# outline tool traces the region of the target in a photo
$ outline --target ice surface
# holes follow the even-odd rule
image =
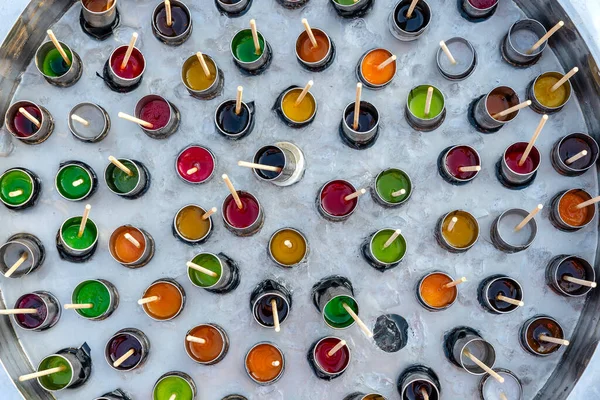
[[[68,43],[84,60],[83,78],[73,87],[64,90],[48,85],[32,64],[25,71],[15,99],[29,99],[47,107],[56,119],[56,131],[45,144],[31,147],[17,143],[11,155],[0,159],[0,170],[22,165],[39,174],[45,184],[39,205],[19,214],[1,208],[2,240],[19,231],[37,233],[49,251],[44,267],[28,277],[2,282],[2,292],[10,306],[25,291],[49,289],[65,304],[79,280],[102,277],[114,283],[122,296],[120,308],[103,322],[86,321],[67,310],[57,326],[43,333],[17,331],[34,364],[51,351],[88,341],[95,364],[91,380],[79,390],[59,392],[59,399],[89,399],[120,386],[138,399],[149,399],[152,384],[162,373],[175,369],[189,373],[198,385],[201,399],[219,399],[229,393],[241,393],[252,399],[338,399],[356,390],[381,392],[390,398],[398,398],[394,383],[402,370],[415,362],[431,366],[440,377],[444,399],[475,400],[479,380],[445,361],[441,342],[444,331],[465,324],[479,330],[497,348],[497,366],[513,370],[525,383],[525,399],[532,398],[556,366],[561,354],[542,359],[527,354],[518,346],[518,327],[534,313],[546,313],[560,320],[569,338],[584,300],[559,298],[544,285],[545,264],[556,254],[574,253],[594,262],[597,220],[577,233],[562,233],[551,226],[546,209],[536,217],[539,235],[529,250],[509,256],[497,251],[488,240],[492,220],[507,208],[533,209],[539,202],[546,204],[557,191],[579,186],[597,194],[596,176],[593,170],[577,178],[562,177],[552,169],[548,155],[555,139],[572,132],[587,132],[575,96],[559,114],[551,116],[536,145],[544,156],[534,185],[520,192],[506,190],[495,179],[494,164],[510,143],[530,138],[541,117],[528,109],[494,136],[476,133],[465,118],[470,101],[499,84],[511,85],[524,100],[527,83],[541,72],[562,69],[548,48],[538,64],[526,70],[512,68],[501,60],[498,45],[511,24],[524,15],[511,1],[501,1],[495,16],[482,24],[471,24],[459,17],[454,0],[435,1],[430,29],[415,43],[400,43],[389,34],[386,21],[394,3],[379,1],[365,19],[341,20],[326,1],[313,0],[302,10],[288,11],[272,0],[256,0],[246,16],[233,20],[219,15],[212,1],[188,2],[194,21],[193,37],[181,47],[170,48],[157,41],[151,33],[150,16],[157,0],[120,1],[123,21],[116,34],[105,42],[94,42],[79,29],[77,4],[52,28],[59,39]],[[80,265],[60,261],[52,243],[61,221],[83,211],[84,204],[66,202],[52,187],[60,160],[77,159],[87,162],[101,175],[109,155],[139,159],[149,167],[153,180],[149,193],[134,202],[116,197],[103,183],[92,199],[92,217],[100,228],[100,249],[90,262]],[[171,236],[170,225],[175,212],[183,205],[194,201],[204,207],[220,206],[228,191],[218,177],[227,172],[238,188],[253,191],[266,209],[264,230],[251,238],[235,238],[218,220],[211,240],[197,248],[188,247]],[[351,278],[364,320],[372,328],[379,314],[401,314],[409,323],[408,345],[396,354],[381,351],[355,327],[335,332],[327,328],[310,301],[309,289],[319,278],[336,273]],[[371,149],[359,152],[343,145],[336,134],[344,105],[354,101],[355,64],[364,51],[378,45],[398,54],[398,72],[390,87],[378,92],[363,90],[363,98],[379,107],[381,136]],[[415,187],[411,200],[400,209],[384,209],[364,195],[352,217],[345,223],[328,223],[318,215],[313,202],[320,185],[333,178],[349,179],[356,187],[370,185],[377,173],[388,166],[407,170]],[[249,160],[260,146],[287,139],[299,145],[307,156],[308,169],[301,183],[284,189],[256,180],[250,170],[235,166],[239,159]],[[133,30],[140,33],[138,44],[147,57],[147,70],[141,87],[129,94],[114,94],[95,76],[114,47],[128,42]],[[242,284],[231,294],[218,296],[193,287],[185,275],[185,261],[200,251],[224,252],[240,263]],[[182,111],[181,130],[166,141],[151,140],[138,127],[116,117],[120,110],[131,114],[138,99],[151,92],[166,96]],[[257,326],[246,305],[252,288],[267,277],[283,281],[293,292],[294,306],[280,334]],[[275,60],[264,76],[244,77],[231,61],[229,42],[235,31],[247,27],[250,18],[256,18],[258,27],[273,47]],[[127,222],[146,229],[157,242],[156,257],[141,270],[129,270],[112,261],[106,248],[111,231]],[[111,369],[103,359],[103,347],[111,335],[125,327],[137,327],[147,334],[153,346],[147,364],[139,371],[122,374]],[[446,97],[447,117],[440,129],[426,134],[413,131],[403,118],[404,102],[411,87],[429,83],[441,89]],[[458,207],[474,213],[481,223],[481,240],[465,254],[452,255],[437,246],[432,231],[438,216]],[[180,80],[180,65],[197,50],[211,55],[225,74],[225,94],[206,103],[189,97]],[[186,309],[173,322],[152,322],[135,302],[147,285],[159,277],[175,277],[188,292]],[[234,96],[237,85],[244,85],[244,99],[257,101],[257,126],[251,135],[237,143],[216,135],[212,118],[217,104]],[[316,379],[306,363],[306,352],[313,340],[332,333],[346,339],[353,353],[351,365],[343,376],[329,383]],[[188,328],[203,322],[221,323],[231,337],[231,350],[222,362],[214,366],[197,366],[184,354],[183,341]],[[475,299],[478,281],[493,273],[505,273],[519,280],[524,289],[526,306],[510,314],[498,316],[484,312]],[[383,227],[402,228],[409,246],[404,262],[394,270],[381,273],[371,268],[360,256],[360,246],[366,236]],[[286,127],[270,109],[280,90],[292,84],[303,86],[310,78],[315,81],[312,91],[320,107],[312,125],[299,131]],[[313,74],[301,69],[294,56],[295,37],[302,31],[301,18],[306,17],[312,26],[325,29],[337,46],[337,59],[327,71]],[[470,280],[462,285],[457,303],[448,310],[430,314],[416,303],[414,288],[420,276],[435,268]],[[282,347],[288,363],[283,378],[273,387],[258,387],[244,374],[243,355],[259,340],[270,340]],[[434,63],[439,41],[455,36],[466,37],[477,49],[479,64],[472,77],[456,84],[442,78]],[[483,169],[473,183],[459,188],[445,183],[435,170],[438,153],[452,144],[470,144],[480,153]],[[108,110],[114,126],[105,140],[93,145],[76,141],[67,130],[67,114],[74,105],[84,101],[97,102]],[[267,257],[266,247],[271,233],[284,226],[296,227],[307,236],[311,249],[307,264],[290,271],[279,270]],[[210,147],[219,159],[214,180],[202,186],[188,186],[177,178],[173,163],[179,151],[193,141]]]

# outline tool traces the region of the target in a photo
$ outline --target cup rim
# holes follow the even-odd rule
[[[222,328],[216,324],[210,323],[202,323],[195,326],[189,329],[185,335],[184,340],[184,348],[188,357],[198,364],[209,365],[217,360],[223,356],[227,348],[227,338]],[[187,336],[191,334],[192,331],[203,326],[207,326],[213,328],[218,332],[221,337],[223,344],[222,348],[217,357],[211,360],[205,361],[201,361],[195,358],[190,354],[189,347],[188,342],[186,339]]]
[[[111,312],[111,309],[114,305],[114,298],[113,294],[111,290],[112,288],[108,286],[106,282],[101,279],[85,279],[87,280],[80,281],[75,287],[72,292],[71,297],[71,301],[75,304],[75,295],[78,289],[85,284],[89,282],[97,282],[104,286],[107,291],[109,295],[109,304],[107,310],[101,314],[95,317],[89,317],[81,314],[79,310],[75,310],[78,315],[83,318],[89,320],[101,320]]]
[[[275,231],[271,236],[269,240],[268,247],[268,251],[271,259],[277,264],[282,267],[287,268],[291,268],[304,262],[308,254],[309,250],[308,240],[304,234],[298,230],[294,228],[290,227],[284,227]],[[276,235],[281,232],[286,231],[292,231],[298,234],[304,240],[305,246],[305,250],[304,254],[302,258],[299,262],[292,264],[284,264],[278,261],[274,256],[271,249],[272,243]]]
[[[57,76],[52,76],[45,74],[40,66],[39,67],[38,56],[42,57],[40,53],[43,47],[51,45],[53,50],[55,47],[53,41],[46,41],[41,44],[37,49],[34,58],[36,67],[39,73],[45,77],[53,80],[58,79],[65,77],[68,73],[72,71],[76,59],[75,52],[65,43],[59,40],[61,47],[66,47],[71,55],[71,63],[68,68],[66,72],[61,75]]]
[[[0,176],[0,182],[9,172],[18,171],[24,173],[30,180],[32,185],[32,189],[30,194],[28,198],[24,201],[18,204],[11,204],[6,201],[1,195],[0,197],[0,201],[4,204],[10,208],[14,208],[21,207],[31,201],[37,189],[35,180],[32,174],[27,171],[26,169],[18,167],[14,167],[6,170]]]
[[[191,262],[197,257],[201,255],[208,255],[213,257],[219,262],[220,270],[220,275],[218,280],[214,284],[207,286],[201,286],[194,282],[190,276],[190,269],[192,268],[187,267],[186,274],[193,286],[204,289],[211,289],[220,284],[224,276],[223,271],[223,262],[220,257],[216,254],[211,252],[205,252],[207,251],[198,253],[192,257]]]
[[[200,94],[205,93],[211,91],[218,83],[219,79],[219,70],[218,66],[216,62],[210,55],[202,53],[203,57],[207,59],[212,62],[215,67],[215,78],[211,84],[206,89],[200,90],[194,89],[189,86],[188,81],[184,77],[184,67],[189,63],[194,62],[192,60],[197,59],[196,53],[190,56],[183,62],[181,69],[181,75],[180,77],[183,84],[189,91]]]
[[[69,161],[60,167],[55,176],[54,182],[55,188],[61,197],[66,200],[74,202],[83,200],[91,193],[94,187],[93,182],[93,178],[86,164],[86,166],[79,165],[82,163],[78,161],[74,162]],[[78,167],[84,170],[88,177],[90,181],[90,187],[88,191],[83,196],[73,199],[67,197],[60,191],[58,182],[58,178],[60,174],[64,169],[68,167],[72,167],[73,166]]]

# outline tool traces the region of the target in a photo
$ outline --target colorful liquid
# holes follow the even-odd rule
[[[593,209],[595,205],[580,208],[576,208],[576,206],[591,198],[584,192],[579,190],[570,190],[563,195],[560,200],[558,206],[558,211],[561,219],[567,224],[574,227],[582,226],[589,222],[593,213]]]
[[[375,49],[366,54],[362,61],[360,69],[365,80],[374,85],[382,85],[387,83],[392,80],[396,72],[396,63],[395,61],[387,65],[383,69],[378,69],[379,65],[392,56],[392,55],[389,51],[382,49]]]
[[[411,382],[406,388],[402,400],[424,400],[425,398],[422,393],[422,391],[425,391],[431,400],[437,400],[437,393],[436,391],[430,382],[419,380]]]
[[[209,219],[202,219],[202,216],[207,212],[200,207],[193,205],[189,205],[180,210],[176,216],[175,221],[175,225],[177,230],[180,235],[189,240],[194,241],[200,240],[208,234],[211,228],[211,223]]]
[[[444,108],[444,98],[442,94],[438,89],[434,88],[431,101],[430,109],[428,114],[425,114],[426,99],[429,86],[427,85],[421,85],[411,90],[408,97],[408,105],[411,112],[415,117],[422,119],[431,119],[436,117],[441,113]]]
[[[496,310],[502,312],[507,312],[516,309],[518,306],[497,299],[497,296],[500,295],[518,300],[522,300],[522,293],[519,287],[515,283],[514,281],[506,279],[497,279],[489,287],[486,294],[484,294],[492,307]]]
[[[44,57],[42,67],[42,71],[46,76],[55,77],[59,77],[63,75],[68,72],[71,67],[72,63],[72,55],[70,50],[66,47],[62,45],[62,49],[66,52],[68,58],[71,62],[67,64],[60,54],[56,48],[53,48],[49,51],[48,51]]]
[[[21,170],[9,170],[0,176],[0,197],[4,203],[14,206],[18,206],[23,204],[29,200],[33,192],[33,181],[28,174]],[[15,195],[17,191],[21,191],[22,193]],[[13,192],[13,197],[9,196]]]
[[[143,356],[143,352],[142,343],[134,336],[128,333],[122,333],[111,338],[106,347],[106,353],[112,365],[117,360],[132,349],[134,350],[133,354],[117,367],[116,368],[120,370],[129,370],[137,366],[140,362]]]
[[[166,126],[169,121],[171,117],[171,110],[170,106],[166,101],[162,100],[152,100],[143,105],[141,109],[138,118],[139,118],[152,124],[154,126],[149,129],[155,130],[160,129]]]
[[[357,190],[346,181],[336,180],[326,184],[321,190],[320,197],[321,206],[326,213],[335,216],[345,216],[351,213],[356,207],[358,203],[358,199],[356,198],[346,201],[345,197]]]
[[[191,358],[199,362],[204,363],[212,362],[220,356],[224,350],[225,344],[221,332],[212,326],[210,325],[200,325],[192,329],[188,334],[192,336],[203,339],[207,342],[202,344],[193,342],[185,341],[186,351]]]
[[[561,345],[539,340],[539,336],[543,335],[558,338],[564,338],[562,329],[553,320],[546,318],[538,318],[531,323],[527,329],[526,338],[528,345],[536,352],[542,354],[548,354],[558,350]]]
[[[188,268],[187,272],[190,279],[195,285],[202,287],[210,287],[216,284],[219,280],[223,272],[221,262],[215,255],[208,253],[202,253],[192,258],[192,263],[203,267],[217,274],[216,278],[191,268]]]
[[[110,60],[111,69],[118,77],[125,79],[134,79],[141,75],[145,67],[145,62],[142,54],[138,49],[134,48],[128,61],[124,69],[121,69],[121,65],[124,59],[127,50],[127,46],[121,46],[114,51]]]
[[[161,282],[153,283],[146,291],[143,296],[145,298],[154,296],[158,296],[159,300],[144,304],[143,307],[146,313],[153,318],[159,320],[167,320],[176,316],[183,307],[183,301],[182,294],[178,288],[174,284],[162,281]]]
[[[48,316],[48,310],[43,300],[38,295],[31,293],[20,297],[14,307],[18,309],[27,308],[35,308],[38,312],[34,314],[15,314],[15,321],[22,327],[28,329],[36,329],[42,325]]]
[[[340,342],[340,339],[329,337],[321,340],[316,346],[314,350],[315,361],[317,366],[323,371],[330,374],[334,374],[342,372],[347,367],[350,360],[350,352],[347,346],[343,346],[331,356],[327,354]]]
[[[171,9],[172,21],[171,26],[167,25],[166,9],[163,7],[157,12],[154,18],[155,26],[162,36],[171,37],[176,37],[181,35],[189,29],[190,23],[190,17],[184,8],[174,4],[171,4]]]
[[[97,226],[89,219],[86,222],[83,233],[81,237],[78,236],[80,223],[81,223],[82,217],[73,217],[64,222],[61,228],[61,236],[66,245],[75,250],[84,250],[90,248],[96,241],[98,237]]]
[[[176,400],[191,400],[195,397],[193,391],[189,383],[181,377],[173,375],[171,375],[161,379],[156,385],[153,391],[153,400],[169,400],[172,395],[176,395]]]
[[[540,158],[539,157],[539,153],[534,146],[522,165],[518,165],[526,149],[527,143],[521,142],[512,145],[506,150],[504,157],[508,168],[512,171],[519,174],[529,174],[536,170],[539,165]]]
[[[42,387],[48,390],[59,390],[67,387],[73,378],[73,373],[70,365],[65,358],[57,355],[53,355],[45,358],[40,364],[37,371],[41,371],[62,366],[63,370],[43,377],[37,378]]]
[[[330,44],[329,39],[323,31],[313,28],[312,31],[317,44],[316,48],[314,46],[305,30],[299,36],[296,43],[296,54],[304,61],[310,63],[318,62],[324,59],[330,51]]]
[[[445,218],[442,225],[442,235],[448,244],[449,244],[453,247],[460,249],[470,247],[477,240],[479,229],[477,222],[473,216],[463,211],[455,211],[448,214]],[[457,221],[451,231],[447,230],[453,216],[457,218]]]
[[[182,77],[186,85],[190,88],[197,91],[203,91],[212,86],[216,79],[217,75],[217,69],[214,61],[210,58],[205,56],[203,57],[209,71],[209,75],[207,77],[197,56],[194,56],[186,61],[182,69]]]
[[[264,39],[260,33],[258,33],[258,38],[260,50],[257,54],[254,44],[252,34],[250,29],[245,29],[236,34],[232,40],[231,45],[232,53],[237,60],[242,62],[249,63],[258,60],[264,51],[265,43]]]
[[[313,116],[316,110],[316,103],[314,98],[309,91],[298,105],[295,104],[303,89],[297,88],[291,90],[285,94],[281,101],[281,107],[285,116],[291,120],[297,122],[306,122]]]
[[[407,175],[403,172],[397,169],[388,169],[379,174],[376,181],[376,190],[380,197],[389,203],[400,203],[406,200],[410,195],[412,189],[410,181]],[[406,191],[404,194],[393,196],[392,193],[399,191],[402,189]]]
[[[277,262],[284,265],[291,266],[300,263],[306,255],[307,251],[307,244],[305,239],[301,234],[294,230],[290,229],[284,229],[275,233],[271,239],[270,244],[270,250],[272,255]],[[291,247],[286,246],[286,242],[290,243]]]
[[[144,253],[146,248],[146,241],[144,236],[141,231],[131,226],[121,226],[114,231],[110,237],[109,248],[111,254],[118,262],[128,264],[138,261]],[[140,244],[139,248],[125,237],[126,233],[130,235]]]
[[[568,258],[560,263],[556,271],[557,283],[560,288],[565,292],[571,294],[575,294],[586,288],[581,285],[564,280],[565,277],[571,277],[579,279],[588,280],[589,278],[586,273],[587,269],[581,261],[576,258]]]
[[[247,355],[245,362],[248,373],[256,380],[260,382],[269,382],[275,379],[282,373],[283,367],[283,355],[275,346],[265,343],[261,343],[252,348]],[[274,367],[273,362],[278,365]]]
[[[276,295],[271,293],[261,296],[253,305],[253,313],[255,318],[263,325],[269,327],[274,327],[274,322],[273,309],[271,301],[275,300],[278,313],[278,317],[281,324],[287,317],[289,312],[288,303],[282,298],[283,294]]]
[[[205,181],[212,176],[215,168],[215,160],[212,154],[205,148],[198,146],[190,146],[179,155],[177,159],[177,171],[180,176],[187,181],[195,183],[200,183]],[[197,168],[197,171],[190,174],[187,171],[193,168]]]
[[[358,125],[357,129],[354,129],[354,102],[347,110],[344,118],[348,127],[357,132],[367,132],[373,129],[376,125],[378,121],[378,117],[375,113],[370,107],[368,108],[363,106],[363,102],[361,102],[359,112]]]
[[[327,303],[322,311],[325,320],[331,327],[339,329],[346,328],[353,324],[354,320],[342,305],[346,304],[358,315],[358,305],[352,297],[341,295],[333,298]]]
[[[570,137],[563,140],[559,147],[559,158],[565,162],[570,158],[584,150],[588,152],[586,155],[574,162],[568,164],[569,167],[575,169],[584,169],[589,167],[592,162],[594,155],[594,153],[587,141],[577,137]]]
[[[247,128],[250,120],[250,114],[247,108],[242,104],[239,115],[235,113],[235,101],[231,100],[223,105],[217,112],[217,124],[223,131],[229,134],[239,134]]]
[[[510,92],[504,88],[495,88],[492,92],[488,94],[486,102],[486,108],[491,117],[492,116],[505,110],[513,106],[517,105],[518,100],[514,92]],[[499,117],[493,118],[498,121],[508,121],[512,119],[517,115],[517,111],[512,113],[505,116]]]
[[[70,200],[79,200],[84,198],[91,191],[92,185],[92,180],[88,171],[81,166],[72,164],[73,165],[68,165],[60,169],[55,180],[57,189],[61,195]],[[84,182],[75,186],[72,184],[80,180]]]
[[[37,132],[39,128],[32,122],[19,112],[17,112],[14,117],[13,122],[13,131],[15,131],[18,137],[23,137],[25,138],[30,136]],[[23,108],[29,113],[33,116],[41,123],[42,121],[42,114],[39,108],[35,106],[24,106]]]
[[[397,8],[395,12],[395,22],[398,27],[403,31],[412,33],[417,32],[424,28],[429,22],[430,17],[428,12],[424,11],[418,3],[409,19],[407,16],[407,12],[410,7],[410,2],[406,1],[405,0],[404,4]]]
[[[125,194],[132,192],[138,185],[140,178],[137,166],[130,161],[122,159],[118,160],[127,167],[131,171],[131,175],[127,174],[120,169],[113,165],[110,165],[108,169],[107,183],[116,193]]]
[[[102,282],[95,280],[88,280],[79,284],[75,289],[72,295],[72,302],[75,304],[84,304],[88,303],[93,304],[93,307],[89,309],[80,309],[76,310],[78,314],[86,318],[99,318],[107,313],[112,304],[112,296],[107,287]]]
[[[239,197],[242,203],[242,208],[240,209],[231,195],[229,195],[225,201],[224,208],[224,212],[225,220],[232,226],[239,229],[247,228],[251,225],[258,219],[260,211],[260,207],[256,199],[248,193],[237,191]]]
[[[353,0],[333,0],[338,4],[346,6],[353,5],[359,2],[361,0],[357,0],[356,2]]]
[[[428,305],[433,308],[444,308],[452,304],[456,299],[458,291],[456,287],[457,286],[446,288],[442,286],[452,282],[452,279],[447,275],[439,273],[432,273],[423,280],[420,285],[419,291],[421,299]]]
[[[384,245],[395,232],[391,228],[377,232],[371,241],[371,251],[374,257],[381,262],[391,264],[399,261],[403,258],[406,251],[406,241],[402,235],[398,236],[388,247],[384,248]]]
[[[117,1],[115,0],[83,0],[83,6],[90,11],[95,12],[102,12],[107,10]]]
[[[460,170],[460,167],[473,166],[478,166],[480,162],[479,158],[475,152],[470,147],[464,146],[452,148],[446,155],[445,160],[446,168],[451,175],[458,179],[465,180],[471,179],[478,173],[474,172],[464,172]]]
[[[286,161],[284,153],[278,148],[274,146],[267,146],[262,148],[260,153],[255,155],[254,162],[260,164],[276,167],[283,169],[285,165]],[[260,169],[255,169],[255,171],[258,175],[264,179],[273,179],[278,177],[282,173],[280,172],[269,171]]]
[[[499,0],[469,0],[469,3],[474,7],[478,9],[487,9],[497,4]]]
[[[550,108],[555,108],[564,105],[568,99],[569,94],[568,89],[569,84],[565,83],[553,92],[549,90],[559,81],[558,77],[545,75],[537,79],[534,86],[534,94],[537,100],[544,106]]]

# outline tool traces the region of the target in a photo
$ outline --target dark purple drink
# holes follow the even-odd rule
[[[145,362],[150,348],[150,344],[145,334],[137,329],[132,328],[128,328],[120,331],[110,338],[105,348],[105,357],[110,366],[120,371],[129,371],[139,367]],[[131,350],[134,352],[118,365],[113,364],[127,353]]]
[[[40,291],[28,293],[21,296],[16,302],[14,308],[17,309],[36,309],[38,313],[18,314],[14,314],[14,319],[17,325],[24,329],[28,330],[41,331],[50,328],[56,324],[60,317],[61,308],[59,303],[55,296],[48,292]]]

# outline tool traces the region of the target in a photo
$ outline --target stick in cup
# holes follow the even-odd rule
[[[83,215],[81,221],[78,233],[78,239],[82,237],[85,230],[85,229],[91,208],[91,204],[87,204],[85,207]]]
[[[331,349],[327,354],[330,358],[331,357],[338,351],[343,347],[346,346],[346,341],[344,340],[340,340],[340,342]]]
[[[258,34],[256,26],[256,23],[254,19],[250,19],[250,26],[251,30],[256,54],[259,55],[261,54],[260,43],[259,44]]]
[[[531,54],[536,50],[564,25],[564,21],[560,21],[544,35],[528,50],[527,49],[526,54]]]
[[[133,49],[137,40],[138,36],[137,32],[134,32],[131,39],[124,57],[120,67],[121,70],[125,69],[133,51]]]
[[[28,259],[29,255],[27,252],[23,252],[20,257],[7,271],[4,275],[8,279],[22,264],[24,262]]]
[[[122,171],[129,176],[133,176],[133,172],[127,167],[113,156],[109,156],[108,159],[110,162]]]
[[[199,61],[204,73],[207,76],[205,77],[209,77],[211,76],[210,71],[207,65],[202,52],[197,52],[196,55]]]
[[[302,20],[302,24],[303,24],[309,38],[312,44],[313,48],[317,48],[318,46],[318,44],[315,38],[311,28],[306,18],[303,18]]]
[[[280,332],[280,324],[277,307],[276,300],[272,299],[270,303],[272,309],[274,324],[274,328],[275,332]]]
[[[26,118],[35,125],[36,125],[37,129],[41,127],[41,123],[31,114],[22,107],[20,107],[18,111]]]
[[[190,261],[189,260],[186,264],[188,267],[202,273],[212,277],[216,277],[219,275],[218,274],[206,268],[194,263]]]
[[[440,41],[440,46],[445,54],[453,65],[457,63],[455,59],[448,48],[444,41]]]
[[[349,201],[362,195],[366,193],[366,189],[363,188],[359,190],[344,197],[345,202],[346,201]]]
[[[295,102],[294,106],[298,106],[302,101],[314,83],[312,80],[309,80],[307,84],[300,94]]]
[[[47,30],[47,34],[57,50],[65,62],[67,66],[71,66],[71,61],[57,39],[52,30]]]
[[[41,371],[36,372],[34,373],[23,375],[18,378],[19,382],[23,382],[27,381],[41,377],[47,376],[52,374],[64,371],[67,368],[64,366],[58,366],[60,367],[56,367]]]
[[[466,277],[462,277],[458,279],[443,285],[442,284],[442,288],[449,288],[454,287],[458,285],[467,281],[467,279]]]
[[[138,124],[145,127],[146,128],[151,129],[155,126],[153,124],[149,122],[130,115],[122,112],[118,112],[118,117]]]
[[[543,205],[538,203],[537,207],[528,214],[514,229],[515,232],[517,232],[523,228],[537,213],[543,209]]]
[[[482,369],[494,378],[500,383],[504,383],[504,378],[494,371],[488,366],[480,360],[473,355],[472,355],[468,349],[464,349],[462,353]]]
[[[493,115],[492,114],[492,118],[497,119],[501,117],[503,117],[521,109],[528,107],[532,104],[532,100],[528,100],[526,101],[509,108],[502,111]]]
[[[342,303],[343,307],[357,324],[360,328],[369,338],[373,337],[373,333],[370,330],[358,316],[347,303]]]
[[[258,169],[275,172],[280,172],[282,168],[273,166],[243,161],[238,161],[238,166],[250,168]]]
[[[233,197],[234,201],[235,201],[238,208],[238,209],[242,209],[243,208],[243,204],[241,201],[237,192],[228,176],[224,174],[223,173],[222,178],[225,182],[229,190]]]
[[[359,119],[360,111],[360,107],[362,88],[362,83],[358,82],[356,86],[356,94],[354,111],[353,128],[356,131],[358,128]]]
[[[567,81],[574,75],[578,72],[579,68],[575,67],[566,74],[557,82],[549,89],[551,93],[555,91]]]
[[[236,100],[236,104],[235,111],[236,115],[239,115],[241,111],[242,98],[243,92],[243,88],[242,86],[238,86],[237,89]]]
[[[542,130],[548,119],[548,115],[544,114],[541,119],[536,129],[525,150],[521,158],[518,162],[518,166],[522,166],[525,162],[534,145]]]

